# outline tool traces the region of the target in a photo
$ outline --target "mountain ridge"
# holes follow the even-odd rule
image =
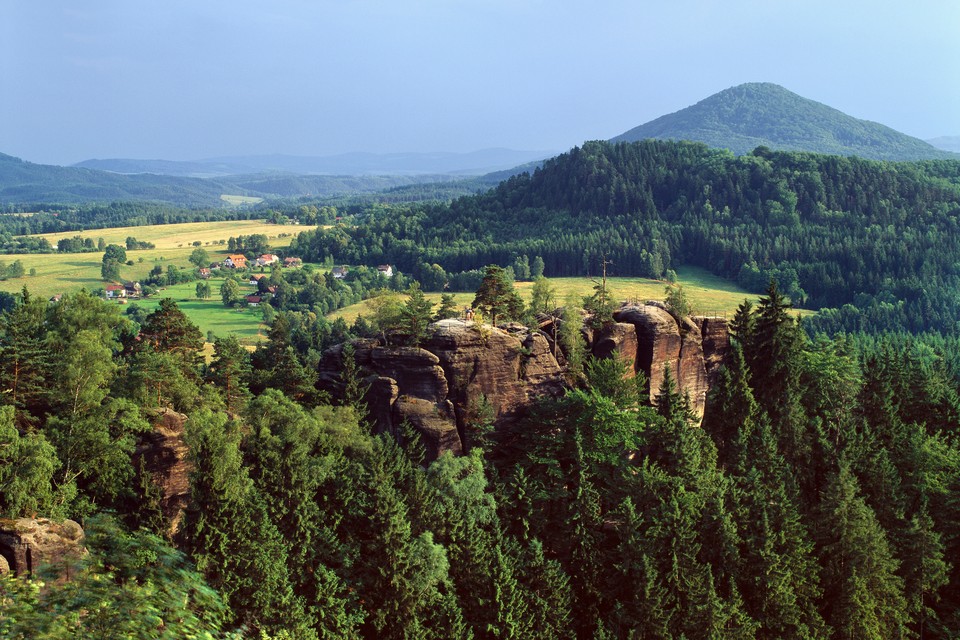
[[[411,152],[389,153],[355,152],[323,156],[308,156],[284,154],[271,154],[215,157],[193,161],[147,160],[121,158],[84,160],[71,166],[128,174],[149,173],[187,177],[218,177],[276,172],[304,175],[427,175],[436,174],[463,175],[480,175],[503,170],[556,155],[555,151],[533,151],[502,148],[489,148],[464,153],[446,152]]]
[[[702,142],[713,147],[729,149],[740,156],[760,146],[787,151],[804,151],[834,155],[855,156],[876,160],[907,161],[938,159],[960,159],[960,155],[939,149],[924,141],[907,135],[881,124],[852,117],[832,107],[801,96],[773,83],[746,83],[723,90],[679,111],[661,116],[612,138],[610,142],[631,142],[650,138]]]

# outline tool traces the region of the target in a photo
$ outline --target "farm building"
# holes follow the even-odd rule
[[[222,263],[224,267],[236,269],[241,269],[246,268],[247,264],[246,261],[246,257],[240,254],[231,254]]]

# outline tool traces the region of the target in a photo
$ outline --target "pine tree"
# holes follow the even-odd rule
[[[226,410],[231,413],[238,414],[245,408],[246,404],[252,396],[249,387],[252,370],[249,353],[239,342],[236,336],[231,335],[225,338],[217,338],[214,343],[214,355],[208,370],[208,378],[221,390]]]
[[[508,320],[520,318],[523,313],[523,303],[516,291],[513,284],[508,278],[503,268],[495,265],[491,265],[486,268],[484,277],[474,299],[472,306],[480,311],[485,317],[489,317],[492,325],[497,326],[497,320]]]
[[[898,567],[885,534],[878,524],[873,512],[860,497],[856,481],[846,465],[841,465],[840,470],[831,477],[819,510],[817,544],[822,572],[824,618],[840,638],[876,639],[906,636],[909,617],[903,581],[897,574]]]
[[[40,416],[47,408],[47,394],[45,382],[48,378],[53,367],[51,355],[43,342],[46,336],[45,319],[46,304],[40,298],[33,298],[24,290],[22,302],[11,311],[4,313],[0,322],[0,388],[6,401],[17,409],[17,425],[24,426],[35,423],[35,416]]]
[[[441,297],[440,305],[433,319],[436,321],[453,318],[456,318],[460,315],[457,303],[454,295],[449,293],[443,293]]]
[[[717,381],[711,390],[708,399],[702,427],[713,438],[718,450],[718,458],[721,465],[745,470],[750,454],[751,449],[749,445],[758,421],[762,419],[759,406],[755,400],[749,382],[749,374],[743,356],[742,348],[737,342],[733,342],[726,363],[719,373]]]
[[[655,402],[658,414],[665,418],[669,422],[688,425],[697,423],[698,417],[691,406],[689,396],[685,393],[681,393],[676,386],[669,365],[665,365],[663,378],[660,389]]]
[[[400,319],[398,329],[405,337],[407,344],[418,347],[425,339],[427,335],[427,329],[432,317],[433,303],[427,300],[417,284],[408,289],[408,299],[400,310]]]

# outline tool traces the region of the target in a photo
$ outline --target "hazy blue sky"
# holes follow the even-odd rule
[[[863,119],[873,120],[920,138],[960,134],[960,3],[956,0],[867,1],[827,0],[569,0],[229,0],[0,0],[0,151],[36,162],[61,164],[106,157],[197,159],[222,155],[274,153],[321,155],[351,151],[468,151],[490,147],[559,151],[589,139],[607,138],[742,82],[769,81]]]

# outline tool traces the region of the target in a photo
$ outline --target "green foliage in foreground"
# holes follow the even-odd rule
[[[34,511],[83,521],[91,554],[72,570],[73,582],[40,586],[24,578],[0,579],[0,633],[15,637],[215,637],[224,630],[252,638],[826,638],[955,637],[960,631],[960,398],[957,379],[937,349],[950,353],[958,344],[911,339],[805,338],[775,286],[753,307],[745,304],[735,320],[734,346],[709,399],[701,428],[695,428],[689,402],[666,375],[652,407],[646,381],[627,378],[620,360],[581,361],[575,388],[536,404],[510,427],[491,432],[491,407],[479,397],[466,413],[467,454],[444,454],[427,465],[417,430],[404,426],[395,433],[372,433],[358,384],[335,406],[315,387],[317,351],[298,312],[278,311],[267,342],[251,355],[234,340],[219,340],[209,367],[199,357],[199,334],[171,301],[141,320],[141,333],[112,306],[86,294],[66,295],[57,306],[27,298],[0,317],[0,516],[19,517]],[[156,410],[184,412],[193,502],[171,543],[154,536],[168,532],[149,480],[134,462],[137,437]],[[570,309],[562,342],[569,360],[580,361],[578,312]],[[362,381],[354,359],[349,377]]]
[[[221,633],[226,607],[220,596],[208,586],[182,553],[157,536],[144,533],[132,534],[107,517],[99,516],[86,521],[84,544],[90,552],[70,566],[48,567],[37,580],[25,580],[9,574],[0,575],[0,637],[16,640],[32,640],[48,638],[139,638],[179,640],[186,638],[211,639],[237,636]]]

